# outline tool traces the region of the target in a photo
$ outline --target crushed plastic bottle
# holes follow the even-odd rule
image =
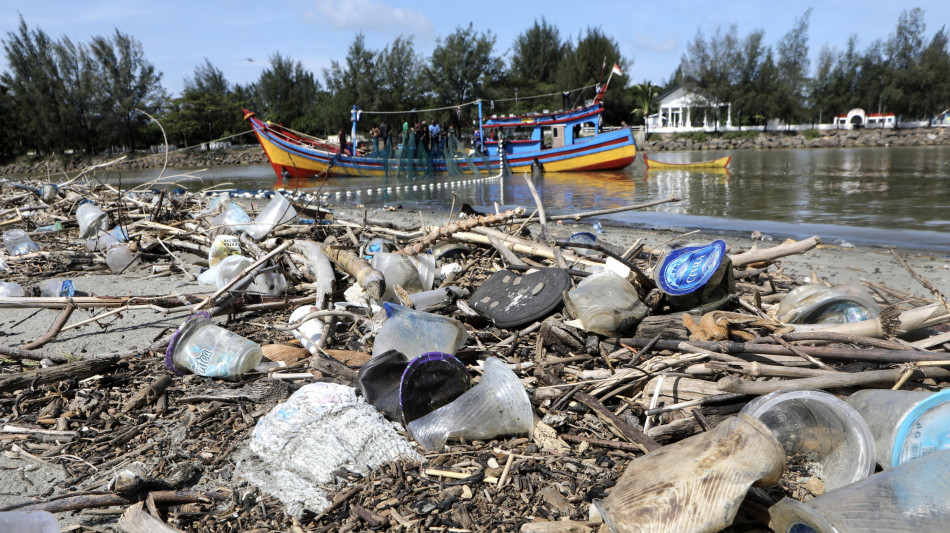
[[[14,282],[6,282],[0,281],[0,297],[21,297],[25,296],[24,289],[18,284]]]

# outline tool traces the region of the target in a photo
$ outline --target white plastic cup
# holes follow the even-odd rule
[[[121,243],[115,235],[110,232],[100,232],[97,235],[88,239],[87,240],[86,248],[90,251],[97,250],[101,252],[105,252],[112,246]]]
[[[211,225],[215,228],[213,232],[219,232],[223,230],[234,232],[244,231],[247,228],[251,221],[250,217],[243,208],[238,203],[230,202],[223,211],[211,219]]]
[[[372,267],[382,273],[385,279],[385,290],[382,297],[383,301],[393,302],[398,301],[392,288],[397,285],[401,286],[409,295],[426,290],[426,283],[431,288],[434,277],[434,258],[428,255],[432,262],[405,254],[380,252],[374,254],[370,263]],[[425,275],[425,279],[421,276]]]
[[[25,292],[22,286],[14,282],[8,282],[0,281],[0,297],[21,297],[25,296]]]
[[[819,391],[799,391],[785,392],[777,391],[751,401],[740,412],[748,414],[760,420],[771,429],[789,456],[801,453],[814,456],[821,467],[823,483],[829,491],[864,479],[874,471],[875,459],[874,441],[870,428],[858,412],[846,403],[833,395]]]
[[[276,225],[291,222],[296,218],[297,214],[288,200],[279,192],[275,192],[273,197],[270,201],[254,220],[253,224],[249,225],[245,230],[246,233],[256,240],[260,241],[270,233]]]
[[[107,231],[109,218],[107,213],[91,202],[81,204],[77,209],[76,215],[79,226],[79,236],[84,239],[89,238],[95,235],[100,231]]]
[[[567,292],[564,301],[572,315],[580,321],[585,330],[608,336],[618,336],[635,328],[640,321],[649,314],[649,308],[641,302],[635,289],[627,280],[611,272],[603,271],[591,275],[580,282],[576,288]]]
[[[237,381],[258,364],[262,357],[262,351],[258,344],[213,323],[208,313],[200,312],[191,316],[179,327],[168,346],[165,358],[166,366],[178,374],[183,375],[182,370],[186,370],[198,375]]]
[[[0,512],[0,531],[6,532],[27,533],[60,533],[61,531],[59,524],[56,518],[52,513],[45,511],[8,511],[6,512]]]
[[[302,323],[291,332],[294,336],[301,344],[305,348],[312,354],[316,353],[318,344],[322,336],[324,325],[319,319],[313,318]],[[305,305],[298,308],[290,315],[289,320],[292,323],[296,322],[308,314],[312,312],[318,311],[318,307]]]
[[[530,438],[533,434],[534,422],[532,406],[524,388],[517,376],[499,359],[491,357],[484,361],[484,372],[480,382],[450,403],[408,423],[408,429],[414,439],[428,451],[440,450],[448,438],[459,437],[471,440],[484,440],[504,435],[526,435]]]
[[[375,337],[372,353],[373,358],[394,348],[411,360],[428,352],[441,352],[454,356],[458,349],[463,346],[468,337],[467,331],[461,323],[452,318],[407,308],[403,306],[388,303],[384,305],[388,318]]]
[[[106,253],[106,262],[111,271],[118,274],[123,271],[135,260],[135,256],[132,252],[129,244],[125,243],[114,244],[109,247]]]
[[[13,229],[3,232],[3,242],[9,255],[14,256],[27,254],[39,251],[38,245],[32,241],[30,237],[25,231],[18,229]]]

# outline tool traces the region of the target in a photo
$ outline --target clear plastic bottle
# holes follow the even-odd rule
[[[388,318],[383,324],[375,338],[372,353],[373,357],[392,349],[399,351],[410,359],[418,357],[429,352],[440,352],[454,355],[464,344],[468,337],[467,331],[461,323],[452,318],[410,309],[400,305],[388,303],[384,305]]]
[[[3,232],[3,241],[8,253],[12,256],[28,254],[39,251],[39,246],[34,243],[30,237],[25,231],[18,229],[13,229]]]
[[[608,336],[620,335],[633,329],[645,317],[649,314],[649,308],[640,301],[634,287],[623,278],[611,272],[603,271],[589,276],[580,282],[577,287],[566,294],[565,304],[573,316],[580,320],[586,330]]]

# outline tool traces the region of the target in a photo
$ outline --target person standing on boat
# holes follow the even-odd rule
[[[481,135],[479,129],[475,128],[473,133],[472,142],[472,146],[476,153],[480,155],[482,154],[482,146]]]
[[[344,129],[341,129],[338,134],[339,152],[341,156],[344,154],[346,147],[346,142],[347,136]]]
[[[432,157],[438,157],[440,150],[440,127],[437,122],[433,122],[429,127],[429,136],[431,147],[430,153]]]
[[[381,150],[385,150],[388,144],[389,140],[389,127],[384,118],[380,123],[378,127],[379,135],[380,140],[382,145],[380,148]]]

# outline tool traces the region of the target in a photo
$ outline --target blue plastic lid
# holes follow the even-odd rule
[[[705,285],[720,266],[725,255],[726,243],[722,240],[717,240],[707,245],[677,248],[668,253],[657,270],[656,278],[661,290],[670,295],[681,295],[693,292]]]
[[[946,389],[932,395],[918,403],[903,416],[897,426],[891,456],[892,467],[894,467],[938,450],[950,449],[950,389]]]

